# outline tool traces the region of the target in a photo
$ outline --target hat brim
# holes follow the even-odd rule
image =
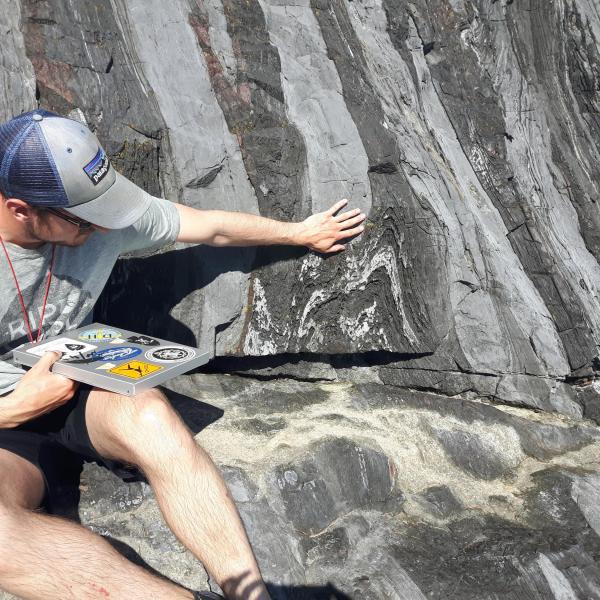
[[[137,221],[148,209],[152,201],[152,196],[117,172],[114,184],[105,192],[93,200],[64,209],[70,213],[93,224],[110,229],[119,229],[128,227]]]

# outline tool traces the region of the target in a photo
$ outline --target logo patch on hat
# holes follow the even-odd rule
[[[87,164],[83,169],[94,185],[96,185],[101,182],[108,172],[110,167],[110,162],[104,150],[100,148],[95,156],[90,163]]]

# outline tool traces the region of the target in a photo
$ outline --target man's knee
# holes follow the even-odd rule
[[[164,394],[158,390],[152,389],[123,400],[128,404],[127,409],[123,410],[118,418],[117,427],[122,437],[123,442],[133,454],[137,456],[141,455],[147,456],[151,449],[160,447],[162,453],[182,447],[178,439],[185,432],[185,427]]]
[[[24,458],[8,450],[1,448],[0,453],[0,503],[5,505],[33,509],[37,508],[42,501],[45,489],[44,479],[40,469]]]
[[[167,423],[178,420],[178,416],[173,409],[165,395],[157,389],[153,388],[134,396],[132,405],[133,409],[131,416],[132,421],[137,430],[140,428],[145,431],[156,429],[162,430]]]

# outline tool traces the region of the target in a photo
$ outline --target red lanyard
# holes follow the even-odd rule
[[[27,329],[30,342],[34,342],[33,335],[30,322],[22,294],[13,265],[2,237],[0,235],[0,242],[3,248],[11,271],[14,279],[20,302],[22,311]],[[54,265],[56,244],[52,244],[52,250],[51,261],[49,267],[46,288],[37,336],[35,343],[39,342],[43,329],[44,316],[52,278],[52,273]]]

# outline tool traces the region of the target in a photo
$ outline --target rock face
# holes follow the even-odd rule
[[[98,307],[97,319],[201,347],[215,355],[204,374],[178,380],[187,395],[219,405],[226,413],[198,436],[217,456],[238,499],[265,570],[281,598],[332,593],[326,582],[354,598],[599,598],[597,497],[598,349],[600,341],[599,82],[600,12],[594,0],[199,0],[99,0],[91,4],[59,0],[0,0],[0,23],[6,39],[0,48],[1,119],[39,105],[86,121],[103,142],[115,166],[148,191],[197,208],[243,211],[296,222],[344,197],[369,215],[366,230],[337,255],[320,255],[295,247],[223,248],[174,246],[157,255],[120,261]],[[83,521],[133,544],[145,558],[161,553],[160,571],[196,586],[196,566],[155,522],[157,508],[145,483],[122,484],[89,467],[83,475],[93,480],[82,498]],[[334,411],[330,390],[339,390],[345,401]],[[139,515],[140,521],[119,516],[122,509]],[[246,459],[248,445],[257,450],[252,465]],[[145,311],[131,310],[143,293]],[[104,504],[95,488],[114,495]]]
[[[150,192],[198,207],[237,210],[297,221],[345,196],[370,215],[366,231],[337,256],[322,256],[296,248],[175,248],[149,260],[121,262],[101,304],[102,318],[202,346],[231,369],[258,374],[281,364],[280,356],[300,356],[317,363],[335,379],[340,355],[356,366],[369,365],[381,382],[453,394],[467,390],[510,403],[581,416],[587,405],[565,381],[584,382],[595,375],[600,324],[596,289],[599,280],[598,249],[596,84],[600,22],[593,2],[428,1],[253,1],[179,0],[169,3],[120,0],[73,8],[67,0],[21,1],[21,20],[12,3],[3,14],[14,43],[3,49],[4,116],[40,105],[86,120],[104,142],[116,166]],[[153,294],[147,312],[134,314],[128,308],[140,285]],[[281,372],[303,378],[303,372],[287,359]]]

